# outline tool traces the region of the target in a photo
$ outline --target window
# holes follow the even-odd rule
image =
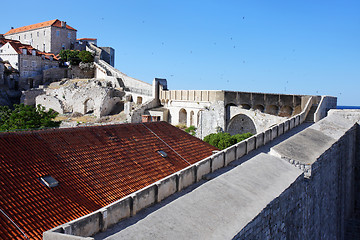
[[[32,33],[30,33],[30,38],[32,38]]]
[[[23,60],[23,67],[27,67],[27,60]]]
[[[45,176],[43,176],[38,179],[42,182],[41,183],[50,188],[58,186],[59,182],[53,177],[49,175]]]
[[[22,49],[23,56],[24,55],[28,54],[27,53],[27,49]]]
[[[62,49],[65,49],[65,44],[63,42],[62,46]]]
[[[46,35],[46,31],[44,29],[44,37]]]
[[[19,36],[19,40],[21,40],[20,34]]]
[[[167,157],[167,153],[162,150],[158,150],[157,152],[163,157],[165,157],[163,158]]]
[[[26,34],[24,34],[24,39],[26,39]]]
[[[43,44],[43,50],[45,53],[45,44]]]
[[[37,37],[39,37],[39,32],[37,32]]]
[[[39,49],[38,45],[36,45],[36,49]]]
[[[36,61],[32,61],[32,67],[36,67],[37,66],[37,62]]]
[[[68,33],[68,37],[70,40],[71,36],[71,33],[69,31]]]
[[[60,31],[58,29],[56,32],[56,36],[60,36]]]
[[[36,54],[36,50],[32,50],[32,55],[35,56]]]

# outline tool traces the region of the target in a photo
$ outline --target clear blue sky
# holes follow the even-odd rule
[[[77,37],[98,37],[98,46],[112,46],[116,52],[115,64],[118,69],[130,76],[150,83],[154,77],[167,78],[169,89],[186,89],[227,90],[273,93],[330,95],[338,97],[338,105],[360,105],[360,0],[262,0],[213,1],[191,0],[173,1],[169,0],[117,1],[84,1],[21,1],[16,1],[16,10],[1,11],[0,33],[6,33],[11,27],[19,27],[53,19],[63,20],[78,30]]]

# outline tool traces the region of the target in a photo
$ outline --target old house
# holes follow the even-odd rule
[[[211,155],[216,148],[164,122],[154,123],[110,125],[104,126],[71,128],[67,129],[53,129],[25,132],[0,133],[0,233],[1,239],[42,239],[43,232],[59,225],[91,213],[99,209],[187,167]]]
[[[40,23],[34,24],[17,28],[13,28],[3,35],[5,38],[20,41],[21,43],[30,45],[35,48],[44,52],[57,54],[63,49],[74,49],[76,41],[76,36],[77,30],[66,24],[66,22],[57,19],[53,20],[47,21]]]
[[[16,79],[16,88],[25,89],[35,87],[42,83],[43,78],[42,71],[46,69],[58,67],[58,63],[57,59],[54,54],[50,53],[41,52],[29,45],[20,42],[16,40],[2,39],[2,46],[0,46],[0,60],[8,62],[19,74],[19,79]]]

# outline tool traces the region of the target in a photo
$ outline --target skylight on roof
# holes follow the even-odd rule
[[[157,152],[163,157],[165,157],[163,158],[167,157],[167,153],[162,150],[158,150]]]
[[[39,178],[42,183],[46,186],[50,188],[58,186],[58,182],[59,183],[56,179],[49,175],[45,176],[43,176]]]

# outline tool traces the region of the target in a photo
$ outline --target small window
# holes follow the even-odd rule
[[[157,152],[163,157],[166,158],[167,157],[167,153],[162,150],[158,150]]]
[[[44,37],[46,35],[46,31],[44,29]]]
[[[58,186],[59,182],[56,179],[49,175],[41,177],[38,179],[46,186],[50,188]]]
[[[24,55],[28,54],[27,53],[27,49],[22,49],[23,56]]]
[[[60,36],[60,31],[58,29],[56,32],[56,36]]]
[[[30,33],[30,38],[32,38],[32,33]]]
[[[39,32],[37,32],[37,37],[39,37]]]
[[[26,39],[26,34],[24,34],[24,39]]]
[[[62,49],[65,49],[65,44],[63,42],[62,46]]]
[[[20,34],[19,36],[19,40],[21,40]]]
[[[71,33],[69,31],[68,33],[68,37],[70,40],[71,36]]]
[[[35,56],[36,56],[36,50],[32,50],[32,55]]]
[[[32,61],[32,67],[36,67],[37,65],[36,61]]]
[[[27,60],[23,60],[23,67],[27,67]]]

